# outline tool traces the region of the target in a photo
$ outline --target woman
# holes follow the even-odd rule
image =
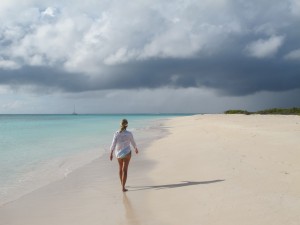
[[[113,153],[115,150],[115,155],[118,160],[119,166],[119,174],[122,187],[122,191],[124,192],[128,191],[125,187],[127,176],[128,167],[131,157],[131,151],[130,144],[134,147],[136,154],[138,154],[138,150],[132,134],[132,133],[126,130],[128,125],[128,121],[126,119],[122,119],[120,126],[121,124],[120,130],[115,133],[110,150],[111,150],[110,159],[111,161],[113,158]]]

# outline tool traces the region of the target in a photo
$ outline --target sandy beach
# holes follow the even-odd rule
[[[171,224],[176,225],[189,224],[222,225],[226,224],[253,225],[298,225],[300,220],[300,116],[254,115],[194,115],[196,116],[178,117],[166,121],[161,127],[168,133],[162,138],[158,138],[150,143],[141,143],[139,156],[133,155],[129,170],[129,177],[127,182],[128,192],[122,193],[118,178],[117,163],[115,159],[111,163],[106,155],[75,171],[65,178],[39,189],[12,202],[0,206],[0,225],[51,225],[75,225],[79,224],[90,225],[130,224],[161,225]]]

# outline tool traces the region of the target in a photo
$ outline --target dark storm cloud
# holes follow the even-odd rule
[[[206,87],[216,89],[219,93],[227,95],[245,95],[254,93],[260,91],[285,91],[300,88],[300,70],[299,63],[292,61],[285,61],[273,59],[265,59],[263,60],[227,57],[224,56],[219,59],[202,59],[202,58],[179,60],[174,59],[152,60],[136,63],[129,63],[111,67],[107,67],[104,74],[97,77],[86,76],[79,74],[69,73],[45,67],[28,67],[17,70],[1,70],[0,83],[17,86],[20,85],[34,85],[44,87],[39,90],[58,90],[70,92],[80,92],[93,90],[116,89],[154,88],[167,87],[177,88],[198,87]]]
[[[141,87],[150,88],[155,88],[165,86],[177,88],[186,87],[206,87],[218,90],[221,93],[231,95],[245,95],[254,93],[260,91],[283,91],[300,88],[300,70],[299,63],[295,62],[284,62],[280,60],[270,59],[263,60],[227,57],[224,56],[219,59],[207,59],[173,60],[163,60],[140,63],[136,65],[132,64],[124,65],[116,77],[114,82],[111,82],[111,88],[137,88]],[[112,70],[112,74],[116,73]]]
[[[67,9],[62,10],[52,7],[45,7],[30,11],[27,22],[16,21],[14,26],[9,25],[0,27],[0,83],[14,87],[31,86],[40,91],[82,92],[93,90],[156,88],[166,87],[177,88],[210,88],[223,95],[241,96],[263,91],[279,92],[300,88],[300,29],[297,29],[300,21],[300,5],[298,1],[258,1],[196,1],[175,1],[172,5],[158,1],[154,4],[150,1],[139,6],[127,5],[121,9],[119,4],[112,3],[100,6],[102,10],[97,19],[94,7],[86,6],[84,14],[76,7],[64,14]],[[24,29],[31,23],[35,24],[29,32]],[[39,5],[34,0],[32,5]],[[87,15],[88,10],[92,16]]]

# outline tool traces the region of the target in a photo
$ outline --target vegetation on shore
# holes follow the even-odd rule
[[[295,108],[275,108],[263,110],[255,112],[249,112],[245,110],[228,110],[223,113],[227,114],[243,114],[247,115],[254,114],[267,114],[284,115],[300,115],[300,108],[293,107]]]

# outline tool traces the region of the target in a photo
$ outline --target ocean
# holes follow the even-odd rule
[[[109,149],[114,132],[118,130],[121,119],[126,118],[129,122],[128,130],[138,133],[151,127],[158,121],[176,116],[182,116],[175,114],[159,114],[155,115],[141,114],[117,115],[112,115],[0,115],[0,205],[18,198],[25,194],[50,183],[67,176],[71,172],[78,168],[87,164],[98,157],[101,157]]]

